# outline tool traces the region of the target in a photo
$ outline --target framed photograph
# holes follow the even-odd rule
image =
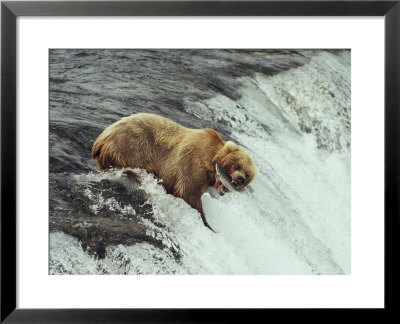
[[[399,242],[399,166],[399,60],[400,4],[396,1],[158,1],[90,2],[70,1],[3,1],[1,7],[1,164],[1,322],[40,322],[233,322],[244,316],[250,320],[272,309],[366,309],[395,310],[392,295],[398,281],[393,262]]]

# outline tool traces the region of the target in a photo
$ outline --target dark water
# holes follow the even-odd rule
[[[331,127],[324,124],[323,119],[305,108],[296,94],[285,93],[285,105],[292,105],[297,117],[295,121],[283,111],[272,97],[268,99],[275,110],[265,111],[269,118],[250,118],[243,102],[243,91],[249,87],[246,80],[255,80],[255,76],[271,77],[307,66],[314,57],[324,55],[329,59],[341,61],[347,69],[348,51],[288,50],[63,50],[50,50],[50,139],[50,208],[49,213],[50,233],[63,233],[75,238],[88,256],[100,260],[112,254],[109,249],[116,246],[133,247],[144,243],[150,249],[164,251],[172,261],[189,271],[190,265],[185,265],[183,244],[173,237],[167,223],[154,217],[154,209],[145,188],[136,186],[122,175],[115,178],[99,175],[91,155],[92,144],[104,128],[123,117],[139,112],[147,112],[159,114],[191,128],[215,128],[225,140],[234,140],[248,149],[249,145],[234,134],[257,138],[274,139],[281,126],[299,138],[306,134],[314,136],[318,150],[327,154],[346,151],[350,145],[350,106],[341,100],[341,108],[329,113],[336,116],[336,124]],[[59,252],[55,246],[50,253],[50,273],[75,273],[56,257]],[[318,86],[323,96],[333,101],[341,96],[335,90]],[[149,232],[152,227],[171,236],[168,240]],[[114,273],[110,270],[98,265],[98,273]],[[340,74],[326,77],[341,84]],[[259,162],[261,171],[268,168],[267,162]],[[249,99],[265,101],[249,93]],[[233,108],[227,107],[224,102],[231,102]],[[122,270],[120,252],[118,264]],[[348,136],[343,140],[343,129]],[[224,111],[236,111],[230,115]],[[322,249],[319,253],[330,253]],[[220,102],[214,98],[224,98]],[[137,268],[135,273],[143,273]],[[156,268],[159,261],[154,260]]]

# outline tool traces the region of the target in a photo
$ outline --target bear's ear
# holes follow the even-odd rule
[[[224,150],[226,154],[230,153],[230,152],[238,150],[238,147],[236,143],[235,145],[235,143],[231,141],[227,141],[224,146]]]
[[[222,159],[227,156],[227,155],[233,151],[234,151],[238,150],[238,146],[234,143],[231,141],[226,141],[224,145],[217,153],[214,157],[212,161],[213,163],[217,163],[221,164],[222,163]]]

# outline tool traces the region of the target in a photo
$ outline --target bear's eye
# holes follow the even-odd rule
[[[247,173],[245,173],[246,180],[247,179],[249,178],[249,174]]]
[[[240,165],[236,165],[235,168],[235,170],[240,170],[241,168],[241,166]]]

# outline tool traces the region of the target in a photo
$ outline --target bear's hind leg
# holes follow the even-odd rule
[[[141,185],[141,181],[139,175],[133,171],[128,169],[129,170],[124,170],[123,173],[124,174],[128,177],[127,178],[133,181],[139,185]]]

